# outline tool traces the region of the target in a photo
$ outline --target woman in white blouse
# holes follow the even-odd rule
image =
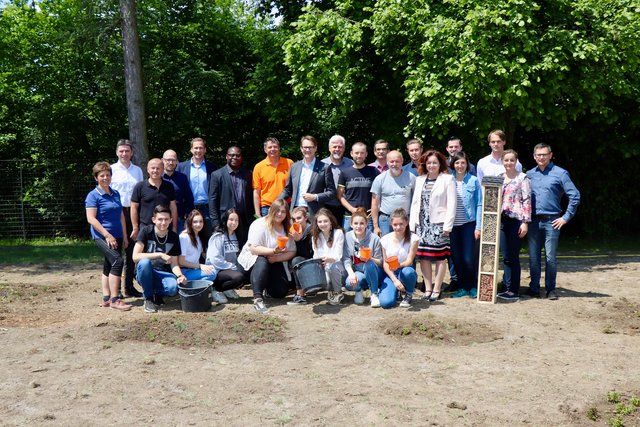
[[[296,255],[296,247],[293,239],[288,237],[287,230],[290,224],[290,216],[287,203],[282,199],[277,199],[272,204],[266,216],[256,219],[249,228],[248,239],[238,258],[238,262],[245,270],[250,272],[250,280],[253,292],[254,308],[261,313],[265,313],[269,311],[264,303],[263,294],[266,290],[272,298],[285,298],[291,286],[291,278],[287,263]],[[278,245],[279,236],[282,240],[287,239],[283,247]]]
[[[194,209],[187,218],[184,231],[179,235],[181,251],[178,262],[185,277],[189,280],[209,280],[213,282],[216,277],[216,269],[211,265],[207,265],[200,262],[204,257],[206,248],[202,245],[206,240],[206,233],[203,215],[199,211]],[[228,301],[222,293],[214,291],[212,295],[217,302],[225,303]]]

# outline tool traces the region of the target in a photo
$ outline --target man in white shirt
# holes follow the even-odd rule
[[[351,159],[344,157],[345,147],[346,141],[344,137],[340,135],[333,135],[329,141],[329,151],[330,155],[322,160],[322,162],[330,166],[333,176],[333,182],[338,184],[341,171],[347,168],[352,167],[354,163]],[[335,215],[338,224],[342,224],[345,212],[344,208],[334,195],[333,199],[326,203],[326,207]]]
[[[291,196],[290,209],[292,212],[295,207],[302,206],[307,207],[311,215],[313,215],[330,200],[335,200],[335,194],[336,190],[331,169],[327,164],[317,160],[315,156],[317,149],[317,140],[312,136],[308,135],[302,137],[300,143],[300,149],[303,156],[303,160],[295,162],[290,169],[285,186],[279,198],[287,199]]]
[[[491,153],[478,161],[477,168],[477,177],[479,182],[482,183],[482,177],[487,176],[494,177],[506,171],[502,163],[502,156],[506,143],[506,134],[501,130],[497,129],[490,132],[487,138],[489,145],[491,149]],[[516,164],[516,169],[518,172],[522,172],[522,165],[518,160]]]
[[[137,239],[137,235],[134,235],[130,214],[131,200],[131,196],[134,188],[137,183],[143,180],[143,174],[141,168],[135,165],[131,161],[133,154],[133,146],[129,140],[125,139],[120,139],[117,144],[116,151],[118,161],[111,165],[112,173],[112,178],[111,187],[120,193],[126,225],[126,233],[133,243]],[[130,244],[125,250],[126,257],[125,276],[124,284],[125,286],[125,294],[130,297],[141,297],[142,293],[135,288],[133,283],[134,273],[134,263],[132,257],[134,244]]]

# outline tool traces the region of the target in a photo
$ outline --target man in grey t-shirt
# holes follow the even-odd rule
[[[413,174],[402,169],[403,158],[401,152],[393,150],[387,154],[387,162],[389,169],[376,177],[371,187],[372,199],[371,213],[374,227],[374,232],[380,236],[387,234],[392,231],[389,222],[389,216],[395,209],[402,208],[409,212],[413,190],[416,178]]]

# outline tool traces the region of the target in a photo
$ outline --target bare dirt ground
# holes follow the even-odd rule
[[[615,417],[627,426],[640,425],[640,409],[632,405],[640,395],[640,370],[638,366],[640,343],[640,256],[615,256],[607,257],[575,257],[560,259],[559,300],[529,299],[513,303],[479,304],[469,299],[445,298],[434,304],[415,302],[413,308],[382,310],[348,303],[339,307],[328,306],[322,297],[311,298],[308,306],[294,307],[270,299],[269,317],[253,313],[249,291],[241,291],[242,299],[202,314],[181,313],[179,300],[170,301],[158,315],[143,314],[140,299],[128,314],[99,307],[99,265],[76,266],[64,265],[0,266],[0,425],[206,425],[383,426],[387,425],[448,426],[611,426]]]

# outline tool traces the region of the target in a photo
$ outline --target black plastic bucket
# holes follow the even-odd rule
[[[326,275],[320,259],[309,259],[296,264],[293,268],[294,274],[301,288],[307,293],[313,293],[327,288],[327,284]]]
[[[178,285],[181,302],[181,307],[183,312],[205,312],[210,310],[211,306],[211,287],[213,282],[206,280],[195,280],[191,281],[187,281],[184,285]]]

